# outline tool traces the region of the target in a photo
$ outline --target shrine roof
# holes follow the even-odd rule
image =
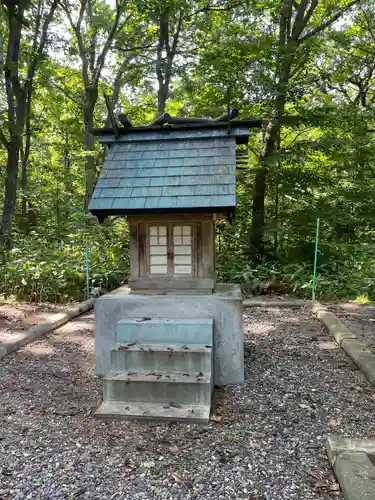
[[[131,129],[125,134],[116,137],[109,133],[102,136],[101,142],[110,143],[110,151],[105,161],[89,206],[89,211],[100,218],[110,215],[192,212],[227,212],[233,210],[236,204],[236,142],[246,142],[250,131],[248,126],[234,126],[228,130],[223,127],[200,127],[179,129],[173,128],[168,131],[157,129],[153,130],[147,129],[139,133]]]

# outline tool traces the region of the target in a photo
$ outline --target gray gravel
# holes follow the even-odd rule
[[[326,434],[339,434],[350,437],[374,438],[375,392],[308,311],[252,309],[246,316],[246,386],[216,391],[214,419],[208,426],[193,425],[95,421],[90,414],[101,402],[101,381],[93,375],[93,318],[90,314],[69,323],[48,337],[0,361],[0,500],[33,499],[164,499],[299,500],[341,498],[327,461],[323,445]]]

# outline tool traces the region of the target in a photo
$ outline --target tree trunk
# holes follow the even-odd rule
[[[27,91],[26,110],[26,117],[25,124],[26,128],[25,133],[25,143],[24,148],[20,149],[22,164],[21,176],[22,198],[21,207],[22,205],[22,216],[26,219],[27,215],[28,201],[27,188],[28,190],[28,162],[30,153],[31,143],[31,116],[32,94],[32,89],[31,82]]]
[[[252,215],[252,226],[250,244],[251,254],[254,260],[259,260],[264,250],[263,240],[265,215],[264,207],[266,187],[266,167],[264,163],[257,168],[255,176],[253,196]]]
[[[269,122],[263,141],[263,147],[259,159],[259,166],[256,172],[253,196],[252,225],[252,229],[250,243],[250,249],[254,260],[259,260],[264,253],[264,239],[265,205],[267,169],[269,158],[280,148],[280,142],[281,120],[285,112],[286,94],[295,52],[297,48],[297,43],[292,40],[284,46],[285,38],[284,28],[280,27],[280,33],[277,80],[277,93],[275,101],[275,118]],[[283,26],[287,23],[283,16],[280,25]]]
[[[183,22],[183,11],[180,12],[175,31],[172,37],[169,32],[170,28],[169,8],[166,8],[159,17],[159,34],[156,58],[156,74],[158,82],[158,95],[157,93],[158,116],[164,114],[167,100],[169,96],[171,79],[172,77],[174,60],[176,53]]]
[[[8,37],[6,63],[4,70],[8,120],[7,126],[10,138],[7,147],[7,174],[5,184],[5,192],[1,231],[2,243],[10,248],[13,221],[17,200],[17,191],[19,160],[22,148],[23,134],[25,126],[26,117],[30,117],[32,85],[37,67],[41,60],[47,39],[47,31],[57,6],[58,0],[54,0],[44,20],[41,30],[39,44],[36,43],[40,26],[40,20],[38,16],[36,33],[34,39],[34,49],[35,53],[27,69],[27,77],[25,83],[21,84],[19,74],[22,32],[22,28],[27,25],[24,15],[29,2],[18,1],[14,2],[9,0],[3,2],[7,12],[8,24]],[[23,183],[27,186],[27,172],[26,168],[30,144],[30,137],[28,137],[23,157]],[[30,121],[27,128],[30,132]]]
[[[163,115],[165,111],[165,107],[168,96],[169,90],[168,85],[165,83],[161,83],[159,84],[158,95],[158,116]]]
[[[21,33],[23,10],[12,3],[8,3],[8,24],[9,28],[7,50],[6,63],[4,71],[7,100],[8,129],[10,138],[7,147],[7,164],[3,210],[1,232],[1,242],[5,247],[10,248],[13,222],[17,199],[18,167],[22,137],[22,133],[24,104],[23,93],[20,84],[18,71],[20,55],[20,49]]]
[[[17,196],[18,170],[19,164],[20,141],[18,136],[14,136],[9,143],[8,148],[7,171],[5,186],[5,192],[2,222],[2,243],[6,248],[10,248],[14,215],[16,206]]]
[[[84,208],[87,209],[95,187],[96,181],[96,169],[94,153],[94,138],[91,132],[94,124],[94,118],[93,116],[98,94],[97,89],[86,89],[85,95],[84,112],[84,135],[85,149],[87,152],[85,160],[85,191]]]
[[[275,193],[274,214],[274,227],[275,225],[274,234],[274,255],[275,259],[277,257],[278,247],[278,242],[279,220],[279,178],[280,164],[278,164],[276,176],[275,189]]]
[[[278,120],[271,120],[268,125],[264,138],[263,147],[259,159],[259,166],[257,169],[255,176],[253,196],[252,221],[252,228],[250,242],[250,249],[254,260],[259,260],[264,252],[264,233],[265,211],[266,180],[267,176],[267,163],[270,156],[275,152],[280,128]]]

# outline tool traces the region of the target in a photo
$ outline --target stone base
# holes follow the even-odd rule
[[[125,402],[109,401],[103,403],[94,414],[96,418],[112,420],[140,420],[163,421],[174,421],[186,423],[208,423],[210,416],[210,405],[177,405],[175,406],[163,404],[136,402]]]
[[[116,344],[117,323],[123,318],[214,318],[214,385],[240,384],[244,382],[244,374],[242,297],[239,285],[229,284],[217,284],[213,295],[190,294],[186,295],[176,294],[163,295],[130,293],[130,288],[122,287],[97,299],[95,308],[96,326],[96,374],[103,376],[109,372],[111,367],[110,358],[110,351]],[[180,343],[186,343],[183,338]]]

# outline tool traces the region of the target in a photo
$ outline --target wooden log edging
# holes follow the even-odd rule
[[[57,313],[54,319],[48,321],[44,321],[31,327],[23,333],[21,337],[19,337],[13,341],[12,340],[2,343],[0,341],[0,359],[8,354],[13,352],[59,327],[76,317],[92,309],[97,298],[92,298],[68,308],[67,311],[61,313]]]
[[[375,355],[371,352],[366,343],[358,339],[358,337],[352,332],[332,313],[324,306],[318,302],[312,302],[312,310],[318,318],[332,335],[337,343],[359,368],[371,384],[375,386]]]

